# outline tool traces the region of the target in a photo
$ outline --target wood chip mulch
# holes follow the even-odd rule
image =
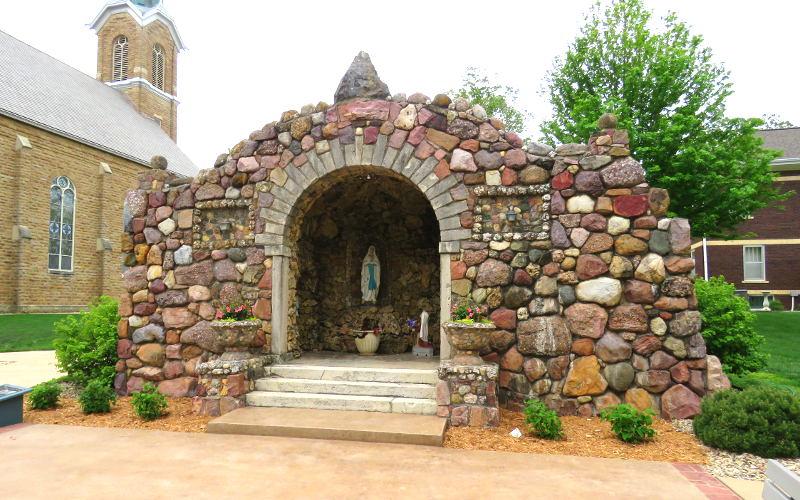
[[[570,455],[625,459],[705,464],[708,460],[705,448],[694,436],[677,431],[668,422],[658,418],[654,419],[653,427],[658,433],[653,440],[637,444],[627,444],[617,439],[608,422],[603,422],[598,417],[590,418],[571,416],[561,417],[565,437],[557,441],[541,439],[527,432],[524,414],[519,412],[505,411],[500,409],[500,426],[495,428],[450,427],[446,432],[444,446],[449,448],[530,453]],[[524,436],[515,439],[509,432],[518,427]]]
[[[61,397],[56,408],[45,410],[29,410],[26,398],[23,414],[23,421],[29,423],[67,425],[97,427],[128,428],[183,432],[205,432],[207,423],[214,417],[194,415],[191,411],[192,398],[168,398],[168,409],[166,415],[153,421],[144,421],[136,415],[130,404],[130,397],[118,398],[117,402],[112,405],[110,413],[85,415],[81,409],[77,399]]]

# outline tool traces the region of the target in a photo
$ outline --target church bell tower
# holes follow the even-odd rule
[[[174,22],[164,9],[162,0],[109,0],[89,26],[96,31],[98,38],[97,67],[97,79],[122,92],[140,113],[158,122],[162,128],[174,141],[177,137],[177,54],[185,48]]]

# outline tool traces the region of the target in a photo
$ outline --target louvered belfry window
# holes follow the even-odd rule
[[[49,247],[49,257],[48,268],[52,271],[73,271],[73,252],[75,205],[75,187],[69,178],[62,176],[57,178],[52,182],[50,192]]]
[[[165,90],[164,85],[164,73],[165,61],[164,50],[162,46],[157,44],[153,47],[152,60],[152,82],[159,90]]]
[[[128,50],[129,50],[127,37],[123,35],[119,35],[114,41],[112,53],[112,82],[120,81],[128,79]]]

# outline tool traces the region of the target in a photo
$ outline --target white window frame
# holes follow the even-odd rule
[[[166,60],[164,48],[159,44],[154,44],[152,51],[152,84],[160,90],[165,91],[165,60]]]
[[[76,223],[75,219],[77,200],[77,191],[73,182],[67,176],[59,176],[52,181],[48,193],[49,194],[53,188],[58,188],[61,192],[58,223],[59,227],[59,236],[58,253],[50,253],[50,238],[52,230],[50,227],[55,221],[48,222],[48,271],[55,273],[70,273],[74,272],[75,236]],[[62,253],[63,247],[63,232],[60,226],[63,225],[64,217],[64,196],[67,191],[72,191],[73,198],[71,219],[72,223],[70,230],[70,254]],[[57,267],[50,266],[50,256],[57,255]],[[68,266],[63,265],[64,261],[64,257],[69,257]],[[61,186],[59,180],[66,180],[66,186]],[[48,211],[53,207],[48,206]]]
[[[112,82],[123,81],[128,79],[128,59],[129,43],[127,37],[124,35],[119,35],[114,40],[112,46]]]
[[[743,245],[742,249],[743,267],[743,283],[766,283],[766,265],[765,245]],[[761,269],[760,278],[752,277],[753,276],[748,277],[747,272],[747,264],[758,264],[754,261],[750,262],[746,261],[747,251],[750,248],[758,248],[760,251],[761,261],[760,259]]]

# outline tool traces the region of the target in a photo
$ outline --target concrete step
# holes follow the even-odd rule
[[[436,415],[437,405],[435,399],[410,398],[383,396],[373,396],[307,393],[255,391],[246,394],[246,402],[248,406],[339,410],[367,411],[374,412]]]
[[[248,407],[235,410],[209,422],[206,432],[222,434],[237,434],[359,441],[442,446],[447,420],[433,416],[381,413],[358,411],[336,411],[312,409],[284,408],[266,408]]]
[[[333,394],[348,395],[373,396],[390,396],[407,398],[430,399],[435,398],[435,387],[429,384],[407,383],[347,381],[332,380],[298,379],[274,377],[260,379],[256,381],[256,391],[304,393]]]
[[[364,382],[383,382],[428,384],[435,385],[438,380],[437,370],[433,369],[368,368],[362,367],[347,367],[279,364],[270,367],[268,375],[285,378],[298,379],[325,380]]]

